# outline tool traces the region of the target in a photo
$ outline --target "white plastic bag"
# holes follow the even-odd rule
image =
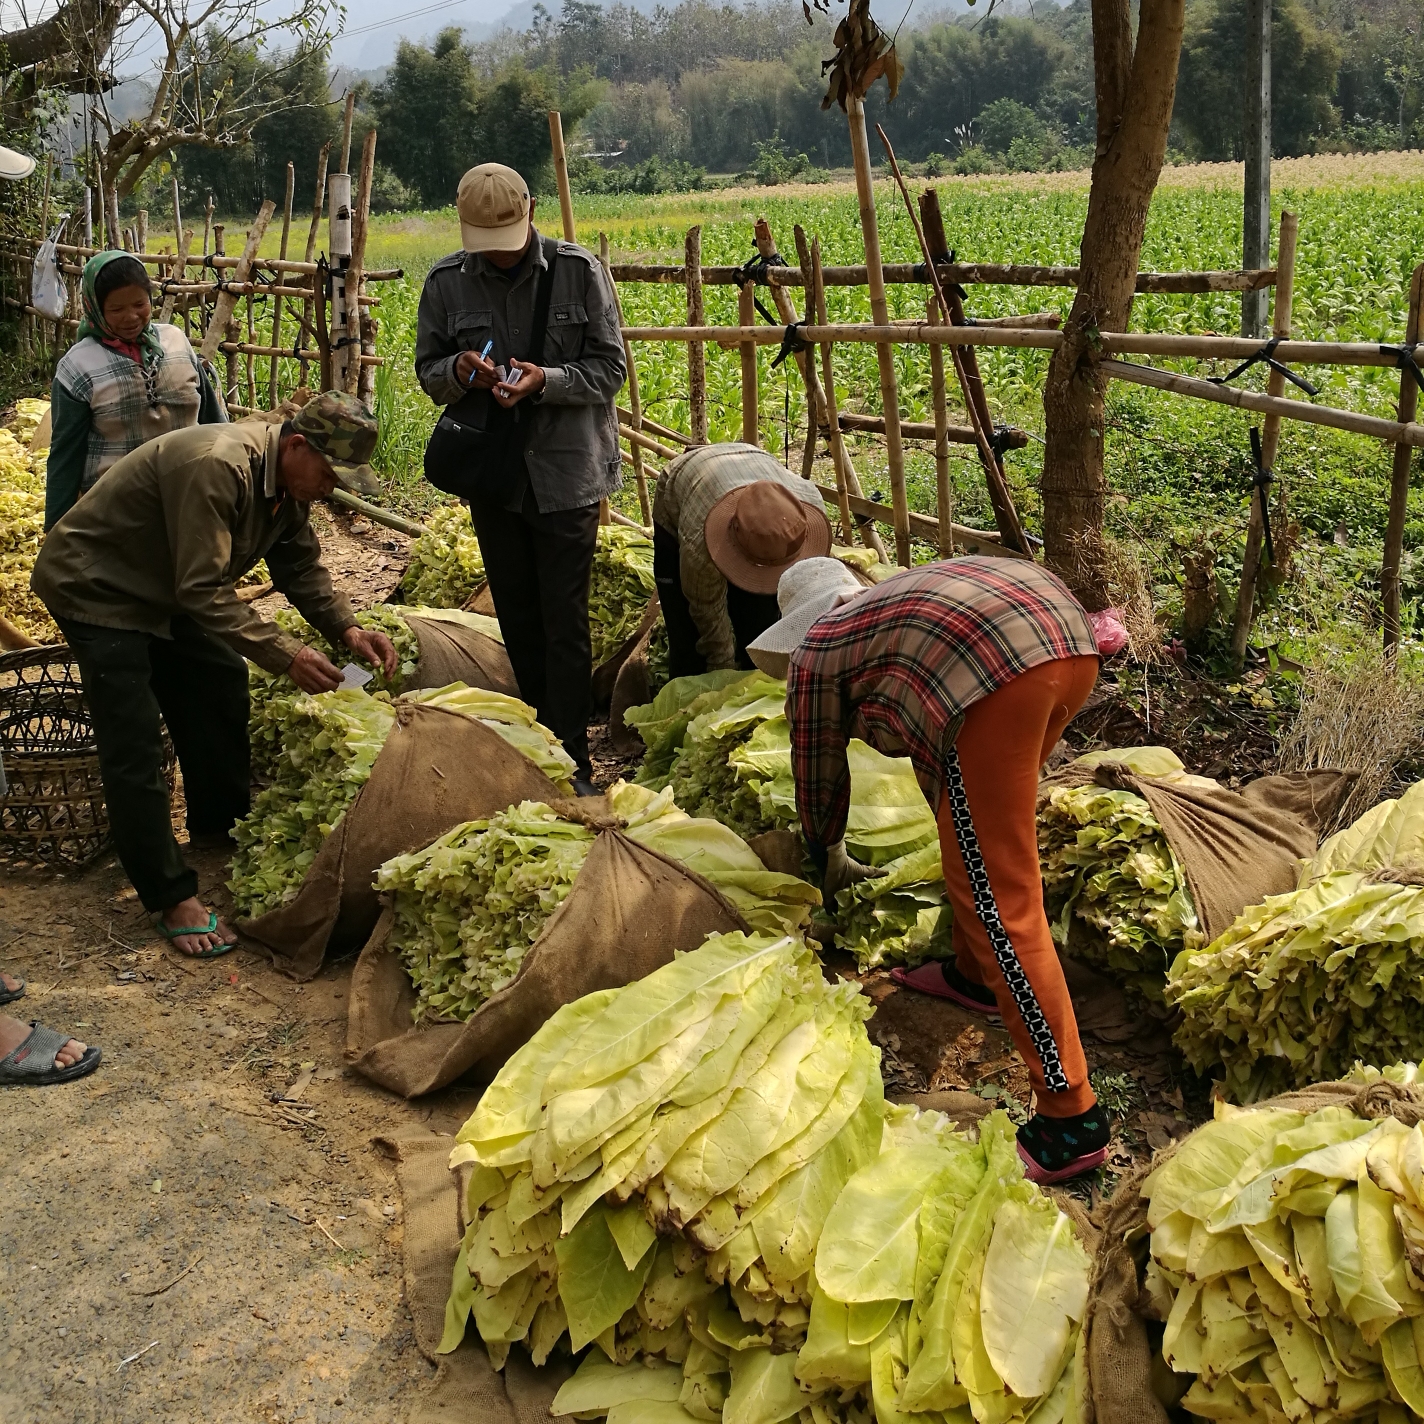
[[[57,321],[65,316],[68,304],[68,293],[61,272],[56,246],[66,224],[62,220],[41,245],[33,262],[31,290],[31,305],[44,317]]]

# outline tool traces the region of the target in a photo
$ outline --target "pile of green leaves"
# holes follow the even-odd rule
[[[409,567],[401,585],[408,602],[438,607],[457,608],[462,606],[485,579],[484,565],[468,508],[463,502],[436,506],[424,519],[424,532],[411,543]]]
[[[1146,800],[1134,792],[1104,788],[1093,782],[1094,769],[1101,760],[1120,762],[1142,775],[1178,780],[1203,780],[1184,776],[1181,762],[1166,748],[1147,747],[1095,752],[1077,760],[1069,770],[1081,771],[1083,784],[1054,786],[1038,813],[1038,840],[1045,904],[1055,941],[1068,955],[1112,976],[1141,1001],[1161,1006],[1166,972],[1179,952],[1199,946],[1202,938],[1184,872]]]
[[[761,723],[784,714],[786,684],[755,671],[716,691],[697,697],[687,710],[699,709],[688,721],[664,783],[671,786],[678,805],[693,815],[716,818],[747,838],[778,827],[779,821],[763,813],[756,791],[739,777],[730,759],[735,750],[750,739]],[[643,784],[659,784],[651,776]]]
[[[281,755],[274,760],[274,781],[256,796],[250,812],[231,831],[237,846],[228,887],[239,915],[254,918],[292,900],[320,847],[367,780],[394,721],[395,711],[387,694],[372,695],[358,689],[338,689],[329,693],[273,698],[267,723]]]
[[[973,1143],[939,1114],[891,1109],[883,1153],[849,1180],[828,1216],[818,1244],[808,1334],[794,1365],[794,1379],[806,1392],[828,1391],[837,1402],[863,1401],[880,1424],[927,1418],[993,1424],[1082,1419],[1086,1387],[1085,1342],[1079,1332],[1087,1304],[1090,1262],[1068,1219],[1047,1195],[1025,1180],[1013,1125],[1002,1110],[989,1114]]]
[[[464,823],[422,850],[393,858],[378,870],[375,888],[393,893],[394,924],[390,943],[400,953],[417,992],[416,1022],[427,1016],[463,1021],[513,979],[550,916],[569,893],[594,842],[594,832],[540,803],[526,802],[493,817]],[[609,809],[633,839],[689,866],[730,900],[753,928],[779,934],[804,931],[820,895],[809,883],[767,870],[743,840],[715,821],[690,819],[673,804],[671,794],[619,783],[606,794]]]
[[[318,651],[339,667],[351,662],[366,666],[374,675],[367,687],[372,692],[398,692],[404,681],[414,673],[419,659],[419,640],[399,612],[390,605],[378,604],[356,616],[361,627],[387,633],[396,649],[398,665],[395,677],[388,679],[379,665],[369,665],[348,649],[332,646],[295,608],[285,607],[277,610],[272,620],[285,632]],[[305,695],[285,673],[272,673],[248,662],[249,734],[253,771],[262,777],[274,777],[282,752],[282,727],[293,708]]]
[[[1198,1129],[1142,1184],[1151,1236],[1144,1297],[1165,1328],[1160,1351],[1168,1368],[1191,1380],[1180,1404],[1193,1414],[1215,1420],[1368,1421],[1393,1424],[1424,1415],[1424,1132],[1391,1118],[1359,1119],[1347,1105],[1331,1105],[1309,1114],[1273,1106],[1250,1111],[1222,1109],[1218,1119]]]
[[[363,689],[338,689],[330,693],[273,697],[264,715],[272,746],[271,783],[256,796],[250,813],[231,830],[238,847],[228,885],[240,914],[254,917],[293,900],[318,850],[364,785],[394,723],[395,709],[387,693],[369,694]],[[444,688],[407,693],[402,700],[438,705],[484,722],[566,790],[575,764],[550,731],[537,722],[532,708],[512,697],[455,683]]]
[[[841,891],[837,898],[835,945],[854,954],[862,971],[891,964],[918,965],[928,959],[948,959],[951,954],[952,909],[945,898],[940,846],[937,838],[920,849],[887,863],[884,876],[860,881]]]
[[[471,1317],[497,1368],[515,1343],[525,1343],[537,1365],[561,1345],[574,1352],[598,1344],[554,1411],[602,1413],[599,1372],[651,1358],[682,1368],[669,1404],[680,1400],[694,1418],[739,1418],[737,1399],[789,1374],[809,1323],[813,1265],[822,1228],[843,1186],[880,1152],[884,1106],[878,1056],[863,1027],[873,1007],[852,982],[828,985],[812,952],[798,939],[734,933],[714,937],[633,985],[594,993],[561,1008],[505,1065],[458,1136],[451,1166],[471,1164],[466,1231],[454,1271],[442,1352],[458,1346]],[[646,1383],[640,1373],[603,1377],[610,1390]]]
[[[1300,889],[1246,909],[1228,931],[1204,949],[1181,954],[1172,967],[1166,989],[1167,1002],[1182,1011],[1175,1041],[1198,1072],[1223,1065],[1228,1092],[1244,1102],[1290,1087],[1340,1077],[1356,1059],[1375,1066],[1424,1055],[1424,785],[1415,784],[1399,800],[1379,804],[1348,829],[1327,840],[1302,871]]]
[[[655,590],[652,541],[641,530],[622,525],[610,524],[598,528],[598,545],[593,564],[589,602],[590,626],[594,665],[598,666],[614,653],[637,629]]]
[[[692,720],[703,711],[719,705],[732,688],[746,680],[749,675],[740,670],[730,669],[672,679],[659,690],[651,702],[626,709],[624,715],[626,725],[637,730],[647,750],[636,777],[637,783],[660,790],[667,785],[673,764]]]

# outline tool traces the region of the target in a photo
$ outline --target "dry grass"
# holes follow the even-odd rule
[[[1337,659],[1317,662],[1304,673],[1298,714],[1280,744],[1281,771],[1333,769],[1358,772],[1359,778],[1328,831],[1347,825],[1380,800],[1391,787],[1399,763],[1419,750],[1424,719],[1424,686],[1391,667],[1378,647],[1369,646]]]

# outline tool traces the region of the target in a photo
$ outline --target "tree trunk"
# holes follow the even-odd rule
[[[1107,379],[1100,371],[1096,332],[1127,329],[1147,214],[1166,151],[1182,38],[1185,0],[1142,0],[1135,47],[1128,0],[1092,0],[1098,139],[1081,250],[1079,288],[1059,347],[1050,361],[1044,397],[1047,436],[1042,484],[1046,558],[1090,608],[1103,608],[1106,596],[1101,550],[1104,507],[1104,408]]]

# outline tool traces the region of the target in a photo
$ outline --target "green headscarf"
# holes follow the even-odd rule
[[[86,262],[81,278],[82,314],[77,333],[78,339],[91,337],[101,341],[116,342],[124,340],[107,326],[96,292],[97,279],[103,268],[116,259],[133,256],[119,250],[106,250],[96,254]],[[151,321],[133,344],[138,345],[144,356],[144,365],[162,356],[162,345],[155,324]]]

